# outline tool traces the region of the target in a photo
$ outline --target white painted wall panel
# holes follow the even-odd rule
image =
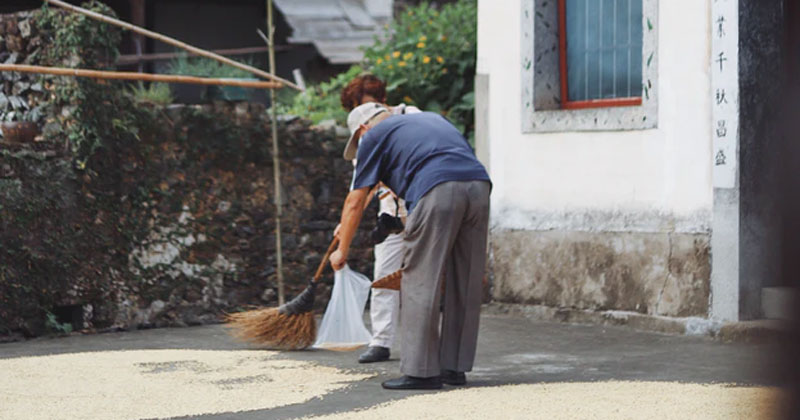
[[[709,66],[710,58],[710,9],[708,1],[688,0],[659,1],[658,43],[659,99],[658,128],[638,131],[612,132],[573,132],[525,134],[521,133],[520,78],[520,1],[479,0],[478,73],[489,75],[489,149],[491,173],[495,186],[493,193],[493,225],[500,228],[537,229],[548,216],[557,221],[569,222],[572,229],[602,230],[608,219],[594,217],[574,218],[575,214],[609,214],[620,230],[628,223],[643,229],[669,230],[673,223],[688,231],[707,231],[709,224],[712,205],[711,167],[712,163]]]

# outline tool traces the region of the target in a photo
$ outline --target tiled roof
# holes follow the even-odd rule
[[[320,53],[333,64],[348,64],[362,61],[363,54],[360,48],[371,45],[376,35],[382,35],[384,26],[391,18],[393,0],[275,0],[275,4],[282,13],[293,30],[292,36],[288,39],[292,43],[312,43]]]

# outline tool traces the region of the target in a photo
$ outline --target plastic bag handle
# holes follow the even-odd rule
[[[328,249],[321,262],[314,276],[312,282],[317,283],[322,276],[323,271],[328,261],[331,254],[335,251],[339,241],[337,237],[334,237],[331,242]]]

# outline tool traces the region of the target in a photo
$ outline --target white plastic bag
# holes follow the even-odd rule
[[[335,350],[351,350],[368,343],[371,338],[371,334],[364,324],[363,315],[371,284],[370,280],[365,276],[345,266],[342,270],[335,272],[333,290],[320,326],[318,330],[317,339],[313,347]]]

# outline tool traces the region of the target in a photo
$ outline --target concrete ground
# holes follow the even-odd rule
[[[701,337],[674,336],[636,331],[624,328],[541,322],[519,317],[483,315],[475,370],[468,375],[469,387],[556,382],[583,382],[613,380],[656,381],[672,381],[698,383],[733,383],[745,385],[781,385],[781,381],[775,374],[781,367],[775,354],[780,344],[774,342],[755,344],[725,344]],[[232,340],[222,325],[178,329],[160,329],[58,338],[48,338],[0,345],[0,360],[19,357],[97,351],[157,349],[236,350],[248,349],[247,345]],[[299,351],[282,353],[280,357],[318,363],[351,371],[378,373],[373,377],[306,403],[284,406],[276,409],[191,417],[205,419],[280,419],[349,411],[413,395],[418,392],[385,391],[380,386],[380,382],[398,375],[397,352],[389,362],[366,365],[355,363],[359,352]]]

